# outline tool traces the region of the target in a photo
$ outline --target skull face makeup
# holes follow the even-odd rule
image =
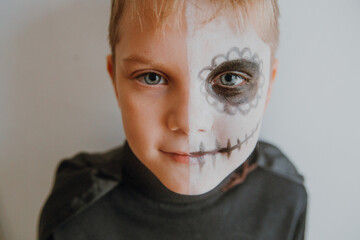
[[[116,94],[122,113],[124,127],[128,142],[133,152],[146,167],[169,189],[177,193],[194,195],[204,193],[214,188],[226,177],[246,160],[253,150],[257,142],[266,100],[266,93],[269,87],[271,55],[270,47],[264,43],[250,24],[241,31],[237,31],[229,25],[229,20],[223,17],[219,17],[208,23],[202,24],[204,12],[209,2],[196,5],[188,3],[186,7],[186,16],[180,28],[175,27],[175,17],[171,16],[166,19],[164,33],[159,32],[151,19],[143,23],[141,32],[139,26],[135,27],[130,16],[124,15],[121,24],[121,38],[116,48],[116,64],[113,79]],[[112,58],[108,58],[110,68]]]
[[[271,52],[269,46],[261,40],[252,26],[248,26],[244,31],[236,32],[230,27],[227,20],[223,18],[218,18],[198,30],[199,17],[191,17],[200,15],[197,8],[189,8],[187,17],[188,23],[188,36],[187,40],[190,82],[189,119],[190,132],[189,136],[190,152],[190,183],[189,194],[203,193],[213,188],[234,170],[242,164],[252,152],[257,142],[266,100],[265,94],[269,86]]]

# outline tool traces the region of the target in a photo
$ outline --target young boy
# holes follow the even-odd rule
[[[109,31],[109,37],[112,53],[107,59],[109,72],[121,112],[127,141],[124,146],[105,153],[95,154],[80,154],[71,159],[63,161],[58,168],[54,188],[42,211],[39,232],[39,239],[208,239],[304,239],[307,197],[302,178],[286,157],[274,146],[258,141],[263,114],[269,99],[272,84],[275,78],[278,62],[274,57],[278,41],[278,8],[276,0],[231,0],[221,1],[201,0],[177,1],[171,0],[135,1],[113,0]]]

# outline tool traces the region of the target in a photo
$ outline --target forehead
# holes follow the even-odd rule
[[[235,28],[229,23],[229,19],[224,17],[219,17],[206,24],[202,25],[198,24],[198,15],[194,12],[187,16],[188,33],[187,38],[187,45],[189,49],[191,49],[192,56],[198,56],[199,61],[212,58],[216,55],[223,54],[228,54],[230,49],[236,47],[239,49],[249,48],[254,55],[255,53],[264,59],[268,58],[270,51],[270,47],[258,35],[255,29],[250,23],[246,25],[242,25],[241,29]]]
[[[120,40],[116,48],[121,48],[116,53],[120,52],[123,56],[131,52],[135,52],[145,55],[152,55],[163,54],[165,49],[169,54],[178,53],[182,53],[190,49],[193,53],[197,53],[198,58],[207,59],[214,57],[214,54],[224,54],[232,47],[244,48],[246,47],[261,55],[270,51],[269,47],[259,36],[257,32],[250,22],[243,24],[238,27],[233,23],[240,19],[234,19],[236,15],[226,16],[219,16],[207,22],[209,16],[213,15],[215,10],[208,1],[200,1],[195,5],[189,1],[182,10],[182,15],[175,14],[169,15],[161,25],[158,24],[156,15],[149,5],[144,8],[144,15],[140,21],[134,21],[134,17],[130,11],[125,11],[124,15],[121,21]]]

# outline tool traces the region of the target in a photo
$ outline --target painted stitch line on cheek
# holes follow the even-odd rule
[[[215,163],[216,154],[220,153],[221,154],[226,154],[227,158],[230,159],[231,154],[236,148],[239,152],[240,151],[243,145],[247,143],[254,135],[258,130],[261,123],[261,121],[259,121],[255,127],[249,134],[245,134],[245,137],[242,141],[238,138],[235,144],[231,143],[230,139],[229,138],[225,146],[220,144],[216,138],[215,142],[216,146],[217,146],[216,149],[210,150],[205,151],[205,148],[203,142],[200,143],[198,152],[191,152],[190,154],[190,158],[195,158],[200,167],[200,172],[205,163],[204,157],[205,155],[209,155],[213,156],[213,167]]]
[[[239,112],[244,115],[248,114],[252,108],[256,108],[263,94],[262,89],[265,83],[265,79],[262,73],[263,63],[255,52],[254,55],[248,47],[241,50],[237,47],[233,47],[225,54],[221,54],[214,57],[211,62],[211,65],[206,67],[199,72],[198,77],[202,82],[201,89],[208,103],[212,106],[219,112],[234,115]],[[223,79],[227,78],[229,85],[224,85]],[[230,85],[232,80],[234,80],[234,86]],[[241,83],[236,85],[235,83]]]

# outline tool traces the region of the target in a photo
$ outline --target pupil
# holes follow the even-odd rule
[[[230,82],[232,81],[232,75],[228,74],[226,74],[225,77],[225,81]]]
[[[149,76],[149,80],[152,81],[156,81],[157,79],[157,77],[155,73],[150,73]]]

